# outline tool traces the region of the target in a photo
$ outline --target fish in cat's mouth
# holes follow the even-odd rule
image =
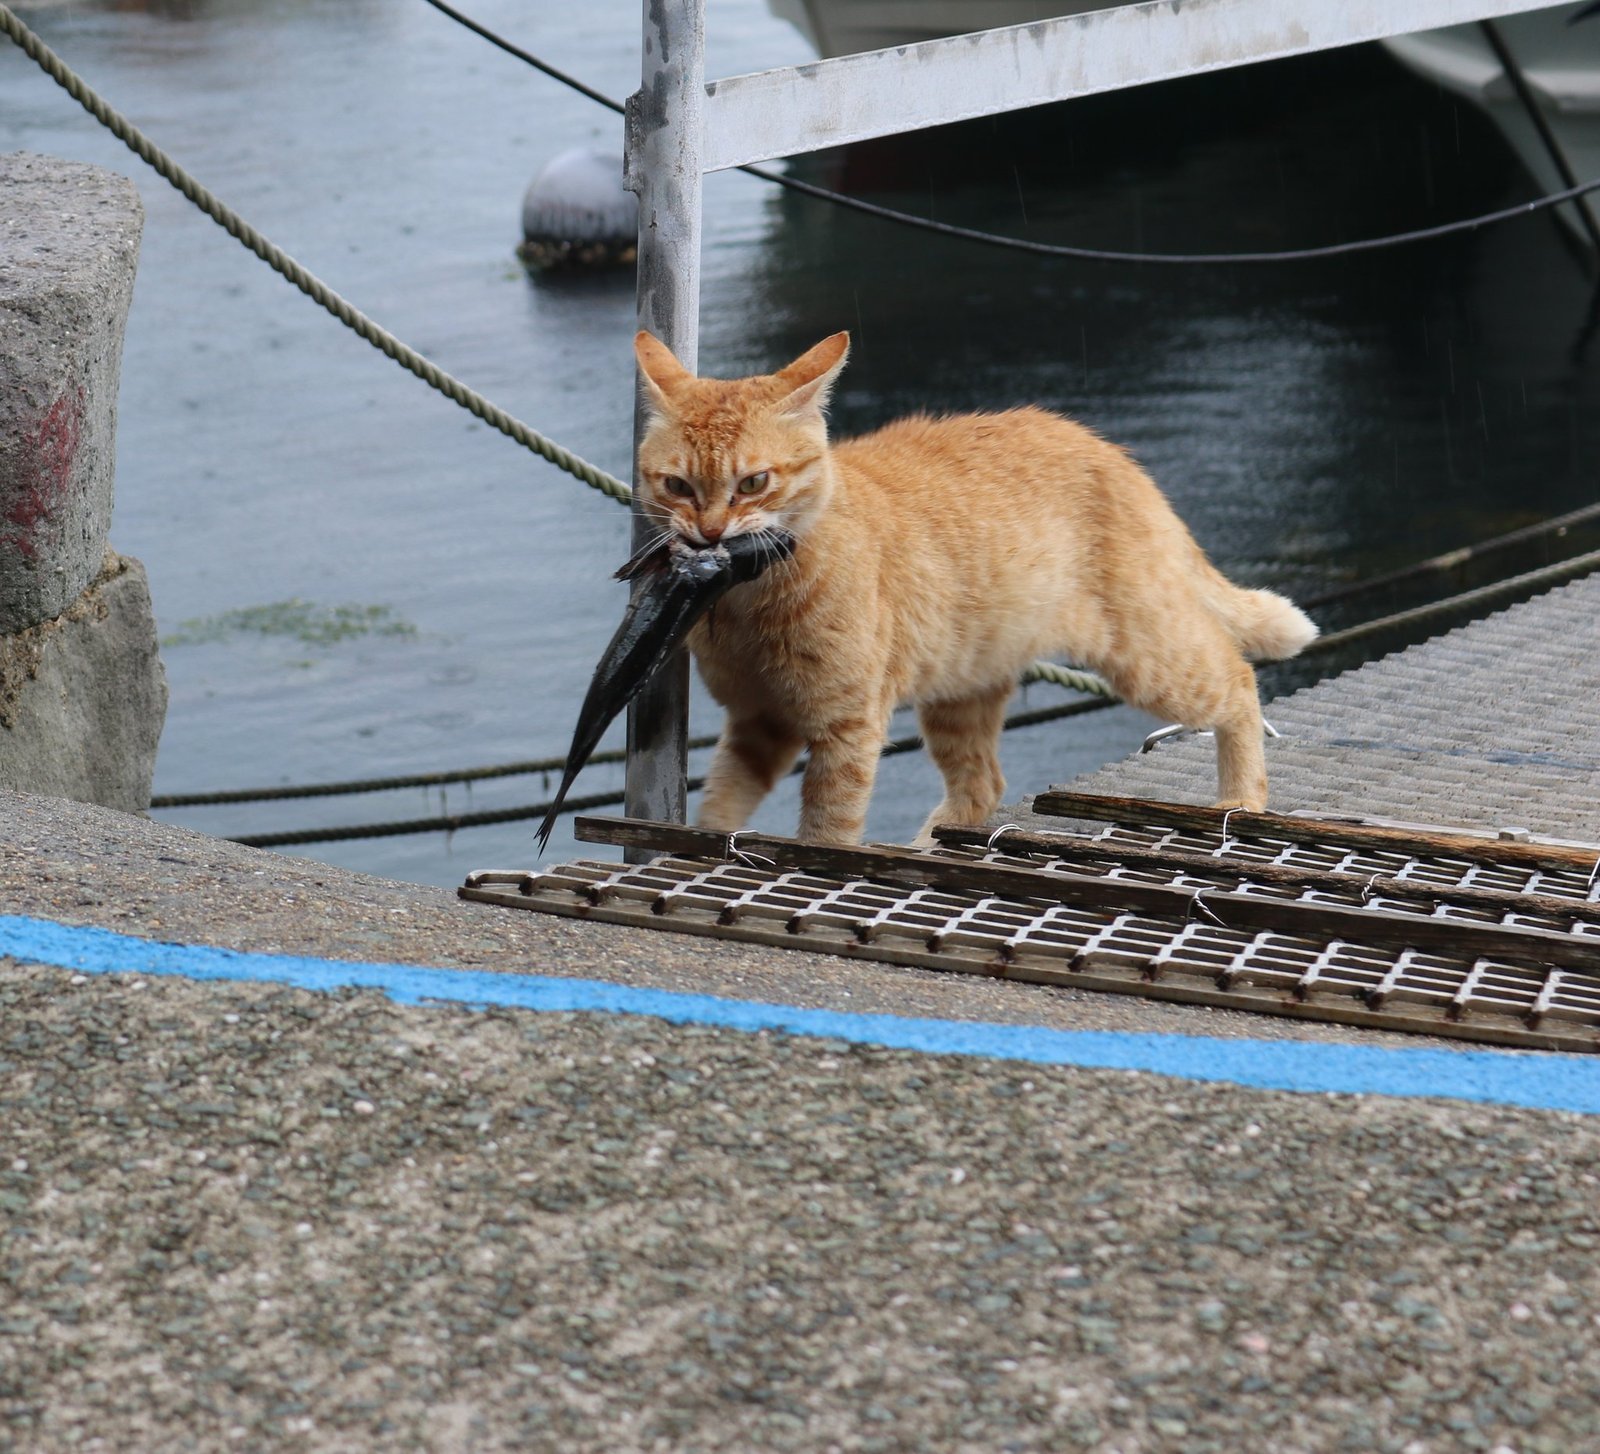
[[[784,531],[770,528],[728,534],[718,545],[695,547],[678,535],[644,544],[616,574],[616,578],[636,583],[622,621],[602,657],[581,708],[559,789],[547,810],[537,837],[542,852],[569,788],[611,722],[681,644],[694,624],[736,585],[753,581],[770,567],[790,558],[796,541]]]

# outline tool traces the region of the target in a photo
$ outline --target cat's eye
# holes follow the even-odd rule
[[[662,485],[669,494],[682,498],[687,498],[693,496],[693,490],[687,481],[679,477],[669,475],[663,477]]]
[[[766,489],[769,481],[769,472],[762,471],[744,478],[738,483],[737,490],[739,494],[748,496],[758,494]]]

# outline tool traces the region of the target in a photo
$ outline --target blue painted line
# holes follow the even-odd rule
[[[674,1024],[701,1024],[751,1032],[765,1030],[926,1052],[1045,1064],[1144,1072],[1272,1090],[1431,1097],[1600,1114],[1600,1057],[1567,1054],[1387,1047],[1164,1034],[1058,1030],[1042,1027],[837,1012],[551,976],[454,970],[285,956],[161,942],[23,916],[0,916],[0,956],[92,974],[112,973],[278,984],[317,992],[356,987],[380,990],[399,1005],[443,1003],[549,1012],[606,1012],[659,1018]]]

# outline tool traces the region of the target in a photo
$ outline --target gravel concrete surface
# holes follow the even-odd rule
[[[1498,1451],[1547,1454],[1600,1447],[1599,1123],[1588,1117],[1448,1102],[1262,1092],[1145,1075],[934,1056],[608,1015],[402,1008],[379,996],[70,972],[0,960],[0,1450],[709,1450]],[[1362,1040],[1350,1032],[696,941],[496,910],[74,804],[0,793],[0,893],[5,911],[230,948],[588,976],[829,1007],[1059,1025]]]
[[[353,874],[312,860],[253,850],[177,827],[57,799],[0,791],[0,908],[72,924],[92,925],[144,937],[246,950],[493,971],[570,975],[657,988],[845,1011],[1120,1031],[1157,1031],[1270,1039],[1413,1045],[1417,1038],[944,973],[565,919],[463,901],[450,891]],[[1429,1040],[1437,1048],[1460,1049],[1459,1041]]]

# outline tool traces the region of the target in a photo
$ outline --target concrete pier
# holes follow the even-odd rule
[[[1600,1058],[1517,1054],[707,941],[494,909],[66,801],[0,792],[0,1281],[0,1448],[537,1449],[1502,1450],[1554,1454],[1598,1445],[1600,1118],[1560,1107],[1600,1106]],[[1287,736],[1270,749],[1279,802],[1579,833],[1594,822],[1600,739],[1593,644],[1600,576],[1269,706]],[[1210,742],[1165,747],[1090,784],[1205,799],[1213,779]],[[829,1039],[731,1028],[741,1001],[863,1015]],[[1020,1036],[1021,1060],[939,1052],[939,1024]],[[884,1050],[870,1039],[877,1015],[933,1021],[924,1049]],[[485,978],[540,994],[544,1007],[483,1009]],[[691,992],[690,1007],[630,1014],[626,996],[653,989]],[[1165,1072],[1105,1069],[1104,1048],[1133,1045]],[[1059,1031],[1080,1048],[1052,1064],[1026,1048]],[[1306,1068],[1327,1055],[1353,1069],[1333,1093]]]
[[[109,546],[114,490],[116,417],[123,335],[133,290],[144,213],[130,181],[98,167],[21,153],[0,157],[0,785],[136,810],[147,807],[167,698],[148,586],[140,563],[115,556]]]

